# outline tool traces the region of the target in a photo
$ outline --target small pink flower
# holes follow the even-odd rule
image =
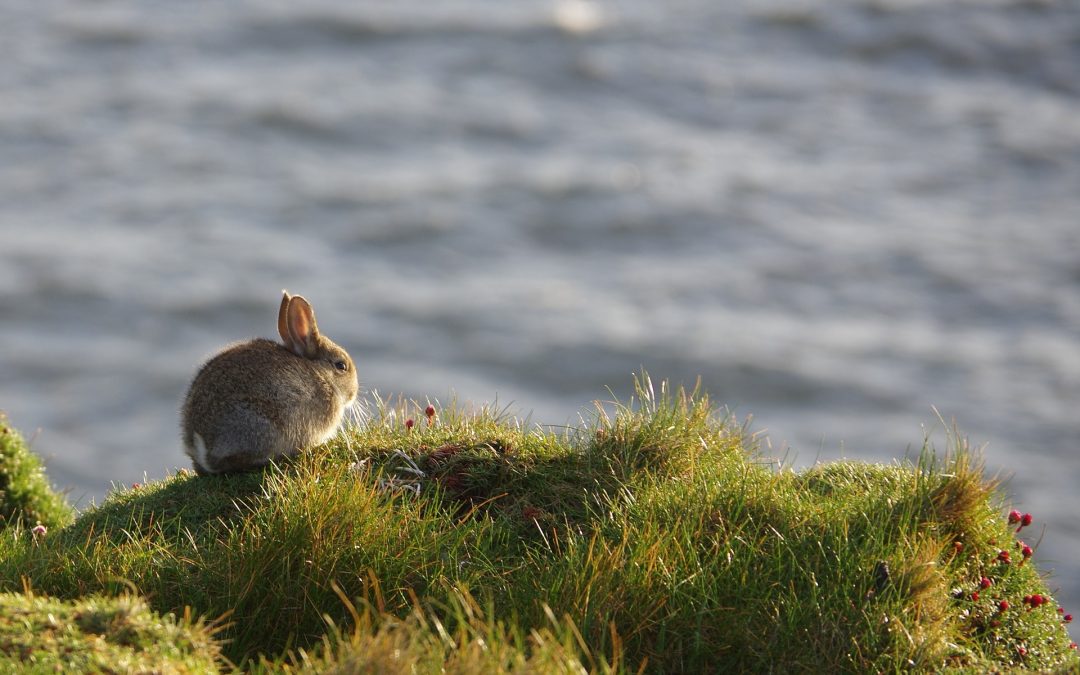
[[[993,582],[989,578],[984,576],[981,579],[979,584],[981,588],[985,590],[991,586]]]
[[[1039,607],[1047,601],[1045,597],[1040,594],[1034,594],[1029,596],[1025,596],[1024,600],[1025,604],[1029,604],[1032,609]]]
[[[1019,511],[1015,509],[1009,512],[1008,519],[1008,524],[1012,525],[1021,521],[1022,515]]]
[[[131,485],[131,489],[136,490],[140,488],[141,487],[140,483],[136,482]]]
[[[32,528],[31,532],[34,537],[38,537],[43,536],[47,533],[47,527],[39,523],[34,527]]]
[[[1027,649],[1023,646],[1018,646],[1017,650],[1018,654],[1022,657],[1026,656],[1027,652]]]
[[[408,418],[405,422],[405,426],[408,431],[412,431],[411,430],[416,422],[411,418]]]
[[[1016,532],[1020,532],[1024,527],[1030,526],[1033,520],[1032,514],[1028,513],[1024,513],[1021,517]]]

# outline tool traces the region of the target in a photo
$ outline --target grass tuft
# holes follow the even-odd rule
[[[39,458],[29,450],[19,433],[10,425],[4,412],[0,409],[0,528],[20,523],[29,528],[39,525],[49,528],[65,525],[73,519],[75,513],[63,496],[52,489],[47,480]]]
[[[213,628],[188,616],[178,619],[152,612],[143,600],[128,595],[109,598],[94,595],[68,602],[27,593],[0,593],[0,672],[132,672],[177,674],[217,672],[224,665],[218,645],[213,638]]]
[[[438,614],[417,607],[403,618],[378,612],[369,604],[359,611],[352,605],[352,630],[345,631],[332,623],[327,634],[314,651],[297,650],[278,662],[263,661],[256,669],[266,672],[297,674],[320,673],[340,674],[363,672],[397,674],[482,673],[495,675],[523,673],[564,673],[568,675],[589,672],[601,675],[625,671],[618,662],[613,664],[590,651],[570,617],[557,618],[549,610],[546,625],[532,629],[526,634],[518,627],[493,618],[466,591],[458,590]],[[439,615],[452,617],[452,629]]]

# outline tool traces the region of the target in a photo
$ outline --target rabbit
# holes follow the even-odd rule
[[[261,467],[274,458],[291,456],[333,437],[341,424],[346,408],[352,405],[358,394],[358,381],[354,363],[346,351],[319,332],[312,306],[304,297],[283,292],[278,318],[278,329],[283,345],[261,337],[229,346],[209,359],[197,372],[186,395],[181,412],[182,441],[198,475],[248,471]]]

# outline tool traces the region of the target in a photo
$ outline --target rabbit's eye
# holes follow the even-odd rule
[[[335,368],[339,371],[344,372],[348,370],[348,366],[346,362],[342,360],[338,360],[333,363]]]

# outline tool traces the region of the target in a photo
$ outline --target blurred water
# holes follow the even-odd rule
[[[1038,555],[1073,612],[1080,607],[1080,464],[1080,7],[1069,1],[798,0],[454,3],[103,2],[0,3],[0,404],[48,460],[50,476],[84,504],[110,489],[185,465],[176,428],[178,403],[198,362],[229,340],[274,333],[278,292],[284,287],[313,299],[324,331],[352,352],[367,390],[507,403],[541,423],[572,424],[593,399],[627,395],[633,370],[692,384],[697,375],[714,398],[769,432],[771,452],[803,465],[844,456],[887,461],[921,445],[925,427],[945,442],[932,405],[985,449],[990,469],[1010,475],[1015,502],[1048,528]]]

